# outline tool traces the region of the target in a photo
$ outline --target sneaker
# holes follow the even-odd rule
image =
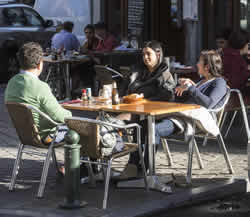
[[[120,175],[120,176],[117,177],[117,179],[127,179],[136,178],[138,174],[138,170],[136,165],[134,164],[132,164],[128,163],[123,171]]]

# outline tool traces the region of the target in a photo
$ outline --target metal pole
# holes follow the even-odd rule
[[[64,203],[60,205],[60,208],[69,209],[78,209],[88,204],[84,201],[80,201],[80,149],[81,145],[78,145],[80,138],[79,134],[72,130],[69,130],[65,136],[65,140],[66,144],[64,145],[65,165],[65,198]]]

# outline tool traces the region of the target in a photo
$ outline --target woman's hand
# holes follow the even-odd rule
[[[186,86],[179,86],[175,88],[175,92],[177,96],[182,96],[183,92],[187,90],[188,87]]]
[[[195,83],[191,80],[187,78],[180,78],[179,80],[178,78],[178,83],[181,85],[175,88],[175,92],[177,95],[178,96],[182,96],[183,92],[187,90],[190,86],[195,85]]]
[[[191,79],[185,78],[182,78],[178,79],[178,84],[179,82],[180,86],[186,86],[195,85],[195,84]]]

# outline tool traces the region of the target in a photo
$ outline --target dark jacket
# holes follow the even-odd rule
[[[173,101],[174,99],[174,89],[176,85],[174,80],[170,72],[167,70],[168,68],[167,64],[163,61],[154,72],[150,73],[146,67],[143,67],[142,71],[137,72],[133,72],[130,78],[127,82],[127,87],[124,95],[129,94],[136,93],[140,94],[142,93],[144,94],[144,98],[147,99],[157,101],[157,100],[162,101]]]
[[[225,48],[223,51],[223,62],[224,72],[224,76],[227,80],[230,87],[231,88],[243,89],[247,80],[249,76],[250,78],[250,71],[248,70],[248,66],[246,61],[240,53],[240,51],[232,48]]]
[[[197,104],[209,109],[219,107],[224,102],[224,98],[228,90],[226,82],[222,77],[217,77],[219,78],[216,78],[212,81],[202,85],[200,88],[195,86],[192,86],[188,89],[186,98],[185,100],[181,100],[177,99],[176,101],[193,104]]]

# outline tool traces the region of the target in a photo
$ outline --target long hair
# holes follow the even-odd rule
[[[213,77],[221,77],[223,72],[223,65],[222,60],[220,55],[217,51],[213,50],[205,50],[201,52],[200,56],[202,59],[204,63],[204,66],[208,66],[209,72]]]
[[[159,66],[163,61],[163,50],[161,45],[160,42],[153,40],[145,43],[143,48],[150,48],[156,52],[158,55],[159,53],[159,58],[157,66]]]

